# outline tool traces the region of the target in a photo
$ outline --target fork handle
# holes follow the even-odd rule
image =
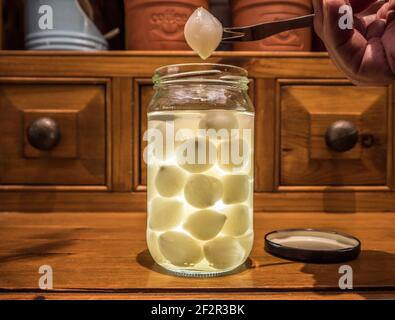
[[[285,20],[276,21],[254,25],[249,27],[241,28],[231,28],[232,31],[244,33],[244,36],[234,40],[239,41],[254,41],[261,40],[273,35],[290,30],[303,28],[312,26],[314,22],[314,14],[304,16],[298,17]]]

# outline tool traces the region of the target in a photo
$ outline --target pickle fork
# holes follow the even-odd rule
[[[313,26],[314,18],[314,14],[288,19],[261,23],[253,25],[241,27],[236,27],[224,28],[224,33],[225,37],[221,41],[227,43],[237,42],[256,41],[264,39],[268,37],[282,32],[291,30],[296,29],[304,28]]]

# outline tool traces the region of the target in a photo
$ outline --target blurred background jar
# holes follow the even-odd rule
[[[279,20],[306,15],[312,13],[312,0],[280,0],[276,1],[270,0],[230,0],[232,13],[233,26],[244,26],[262,22]],[[312,28],[304,28],[281,33],[270,37],[261,41],[257,41],[248,43],[235,43],[233,47],[235,51],[310,51],[312,46]]]
[[[124,0],[125,5],[127,42],[127,49],[132,50],[190,50],[184,38],[184,26],[190,15],[199,7],[203,7],[208,9],[208,0]]]

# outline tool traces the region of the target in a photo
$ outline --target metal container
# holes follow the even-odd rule
[[[85,13],[77,0],[28,0],[25,6],[25,26],[26,30],[25,45],[26,49],[33,50],[72,50],[85,51],[108,50],[108,43],[104,37]]]

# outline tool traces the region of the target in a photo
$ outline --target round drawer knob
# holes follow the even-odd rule
[[[48,151],[53,149],[59,144],[61,136],[60,129],[58,125],[55,120],[50,118],[44,117],[36,120],[30,125],[27,131],[27,137],[29,142],[34,148],[45,151]]]
[[[359,134],[357,129],[352,122],[343,120],[335,122],[327,129],[325,139],[326,137],[326,143],[329,148],[334,151],[341,152],[345,152],[350,150],[355,147],[359,139]]]

